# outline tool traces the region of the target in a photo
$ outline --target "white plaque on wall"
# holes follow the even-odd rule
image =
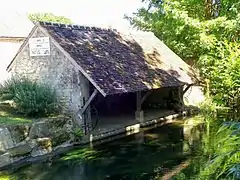
[[[46,56],[50,55],[50,46],[49,37],[41,37],[37,38],[30,38],[29,41],[30,56]]]

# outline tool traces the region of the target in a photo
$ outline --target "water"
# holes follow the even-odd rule
[[[10,170],[2,175],[2,178],[17,180],[89,180],[103,180],[107,179],[120,180],[138,180],[161,179],[162,176],[170,174],[171,177],[188,167],[188,163],[192,158],[197,157],[196,154],[198,145],[201,138],[201,126],[196,126],[195,123],[191,123],[184,125],[178,123],[176,124],[167,125],[157,128],[148,130],[113,141],[96,146],[92,148],[88,147],[81,148],[77,148],[60,158],[47,162],[35,164],[16,170]]]

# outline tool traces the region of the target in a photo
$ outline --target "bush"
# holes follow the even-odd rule
[[[28,80],[30,79],[21,78],[19,79],[13,78],[11,79],[6,81],[5,83],[1,85],[0,90],[0,100],[10,100],[14,102],[17,111],[22,114],[30,116],[37,115],[45,115],[50,114],[55,112],[56,108],[56,99],[55,92],[48,86],[43,84],[39,84],[35,82]]]

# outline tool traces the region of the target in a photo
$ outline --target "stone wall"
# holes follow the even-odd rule
[[[76,128],[73,123],[71,119],[67,117],[59,117],[55,118],[38,119],[34,124],[20,125],[4,126],[0,127],[0,169],[11,164],[16,163],[20,161],[25,159],[29,159],[49,154],[59,149],[64,147],[69,146],[74,142],[78,141],[78,139],[82,137],[76,136],[75,129]]]
[[[141,128],[145,128],[143,130],[155,128],[167,124],[172,123],[176,120],[179,124],[179,119],[177,119],[187,115],[192,115],[189,113],[195,113],[192,111],[182,111],[184,112],[173,114],[166,114],[159,118],[154,119],[140,123],[136,122],[135,124],[130,123],[124,124],[112,128],[108,128],[96,131],[84,136],[83,134],[76,133],[79,129],[75,127],[71,119],[71,118],[66,117],[48,118],[35,120],[35,123],[32,124],[22,125],[0,126],[0,170],[10,168],[16,167],[20,167],[30,163],[50,159],[59,154],[65,153],[72,148],[76,146],[85,145],[89,143],[92,145],[96,145],[101,143],[105,143],[112,140],[118,138],[117,135],[121,134],[124,136],[133,134],[141,132]]]
[[[11,66],[9,70],[12,76],[23,76],[39,82],[48,84],[56,91],[58,98],[59,102],[62,104],[64,112],[75,113],[79,108],[83,106],[83,98],[88,99],[89,95],[89,83],[85,77],[81,74],[71,62],[53,43],[50,37],[50,55],[46,56],[30,56],[29,49],[29,45],[27,44],[20,53],[17,57],[14,62]],[[38,28],[34,32],[31,37],[47,37],[47,35]]]

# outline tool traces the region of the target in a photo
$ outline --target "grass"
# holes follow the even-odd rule
[[[32,122],[32,120],[25,117],[17,114],[14,108],[13,108],[8,104],[4,103],[0,103],[0,126],[7,125],[12,125],[27,124]]]
[[[10,177],[8,175],[2,174],[0,172],[0,180],[10,180]]]

